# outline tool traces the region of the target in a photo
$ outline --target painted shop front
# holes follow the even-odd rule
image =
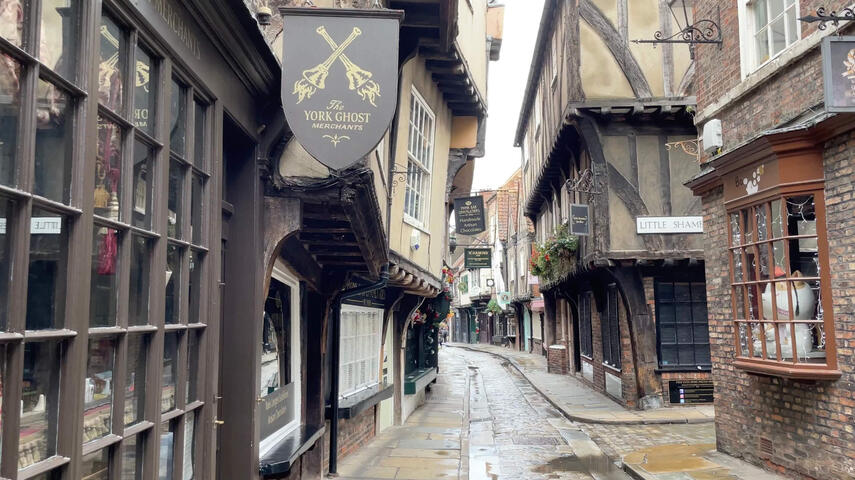
[[[243,233],[223,228],[222,216],[243,214],[234,198],[246,192],[223,188],[224,171],[239,173],[241,165],[254,165],[258,133],[279,112],[266,110],[267,99],[278,92],[277,63],[242,3],[228,0],[215,8],[207,1],[0,1],[0,390],[2,397],[2,446],[0,476],[11,479],[213,478],[216,468],[218,424],[235,422],[238,411],[216,401],[224,394],[218,375],[223,308],[218,285],[225,277],[221,262],[232,254],[220,247]],[[299,306],[298,286],[285,275],[277,294],[281,304]],[[264,278],[235,273],[234,279],[247,283]],[[271,321],[283,321],[281,311],[270,313]],[[257,318],[260,337],[262,312],[241,318]],[[277,340],[267,336],[267,348],[276,349]],[[279,386],[271,383],[266,391],[273,396]],[[242,355],[241,368],[247,372],[246,355]]]

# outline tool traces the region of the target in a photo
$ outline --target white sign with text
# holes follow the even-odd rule
[[[703,233],[703,216],[683,216],[679,217],[636,217],[637,234],[656,234],[679,233]]]
[[[62,225],[62,217],[33,217],[31,220],[31,234],[60,234]],[[7,218],[0,218],[0,235],[5,235],[6,233]]]

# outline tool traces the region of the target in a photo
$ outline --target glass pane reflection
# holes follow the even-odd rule
[[[56,86],[39,78],[37,90],[36,121],[35,163],[33,193],[63,203],[69,202],[73,140],[73,111],[71,98]]]
[[[7,328],[7,319],[9,304],[9,291],[11,276],[11,248],[12,228],[11,221],[13,212],[14,202],[8,198],[0,197],[0,331],[5,331]]]
[[[23,386],[21,406],[20,434],[18,456],[18,467],[23,468],[48,458],[56,453],[57,433],[57,421],[60,375],[60,364],[62,353],[61,343],[57,341],[24,343],[24,356]]]
[[[0,54],[0,183],[8,185],[15,185],[14,172],[18,132],[18,120],[20,113],[21,93],[20,95],[21,70],[20,65],[10,57],[4,54]],[[0,33],[4,28],[3,24],[4,16],[3,11],[8,10],[10,6],[0,7]]]
[[[95,214],[117,222],[120,218],[120,195],[122,164],[122,132],[118,125],[99,116],[98,123],[98,148],[95,167],[94,208]]]
[[[125,34],[115,22],[106,15],[102,15],[100,30],[100,58],[98,79],[99,79],[99,102],[117,113],[122,113],[123,90],[125,66],[127,61],[126,57]]]
[[[83,456],[81,464],[81,478],[85,480],[109,480],[109,452],[107,448]]]
[[[144,334],[132,334],[128,336],[127,349],[127,361],[124,416],[124,426],[130,426],[144,419],[145,384],[146,378],[146,364],[149,341],[149,336]]]
[[[167,412],[175,408],[176,404],[175,392],[178,375],[178,333],[173,332],[165,334],[165,340],[163,358],[162,390],[161,401],[161,412]]]
[[[155,103],[156,97],[155,93],[157,76],[154,63],[151,56],[143,49],[137,46],[136,51],[135,86],[135,103],[133,121],[135,126],[149,134],[153,134],[155,118]]]
[[[27,297],[26,330],[62,328],[64,321],[65,295],[67,274],[68,224],[65,216],[33,207],[32,212]]]
[[[91,265],[90,298],[90,327],[103,327],[116,325],[118,297],[118,282],[119,234],[117,230],[95,225],[93,235],[93,247]]]
[[[56,72],[72,81],[76,79],[74,73],[76,66],[76,52],[78,48],[80,24],[79,15],[79,8],[84,2],[63,0],[43,0],[41,9],[40,36],[41,40],[38,57],[40,61]]]

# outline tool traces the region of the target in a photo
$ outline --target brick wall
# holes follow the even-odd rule
[[[703,199],[708,309],[715,398],[717,443],[720,450],[795,478],[828,479],[855,478],[855,361],[852,356],[855,344],[855,224],[852,177],[855,167],[855,136],[850,133],[833,138],[825,144],[824,163],[831,287],[841,378],[835,381],[812,382],[749,374],[732,366],[735,353],[730,295],[724,202],[721,187],[705,193]],[[726,106],[713,117],[722,120],[724,152],[764,131],[800,116],[822,104],[822,69],[819,45],[801,57],[785,65],[767,80]],[[700,46],[696,49],[695,85],[699,111],[716,102],[741,82],[739,59],[739,38],[736,0],[695,1],[696,18],[715,18],[717,8],[721,9],[723,48]],[[839,11],[849,0],[800,0],[800,16],[811,14],[820,6]],[[816,30],[817,24],[801,23],[803,39]],[[760,447],[767,440],[771,449]],[[852,26],[842,33],[852,34]]]
[[[565,346],[561,345],[553,345],[548,347],[547,360],[548,373],[565,374],[568,372],[567,366],[567,350]]]
[[[712,376],[711,372],[663,372],[660,377],[661,381],[662,397],[665,405],[672,406],[683,406],[683,404],[670,402],[669,385],[670,381],[703,380],[711,380]]]
[[[338,442],[339,460],[358,450],[376,436],[376,406],[367,409],[360,413],[354,418],[339,420]],[[330,420],[326,421],[326,430],[323,441],[324,455],[324,472],[328,472],[329,460],[329,452]]]

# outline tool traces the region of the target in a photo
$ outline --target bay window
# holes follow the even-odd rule
[[[728,211],[729,255],[737,365],[748,370],[777,373],[786,376],[813,378],[836,376],[836,356],[834,350],[834,326],[830,295],[827,242],[825,237],[824,194],[822,189],[782,193]]]

